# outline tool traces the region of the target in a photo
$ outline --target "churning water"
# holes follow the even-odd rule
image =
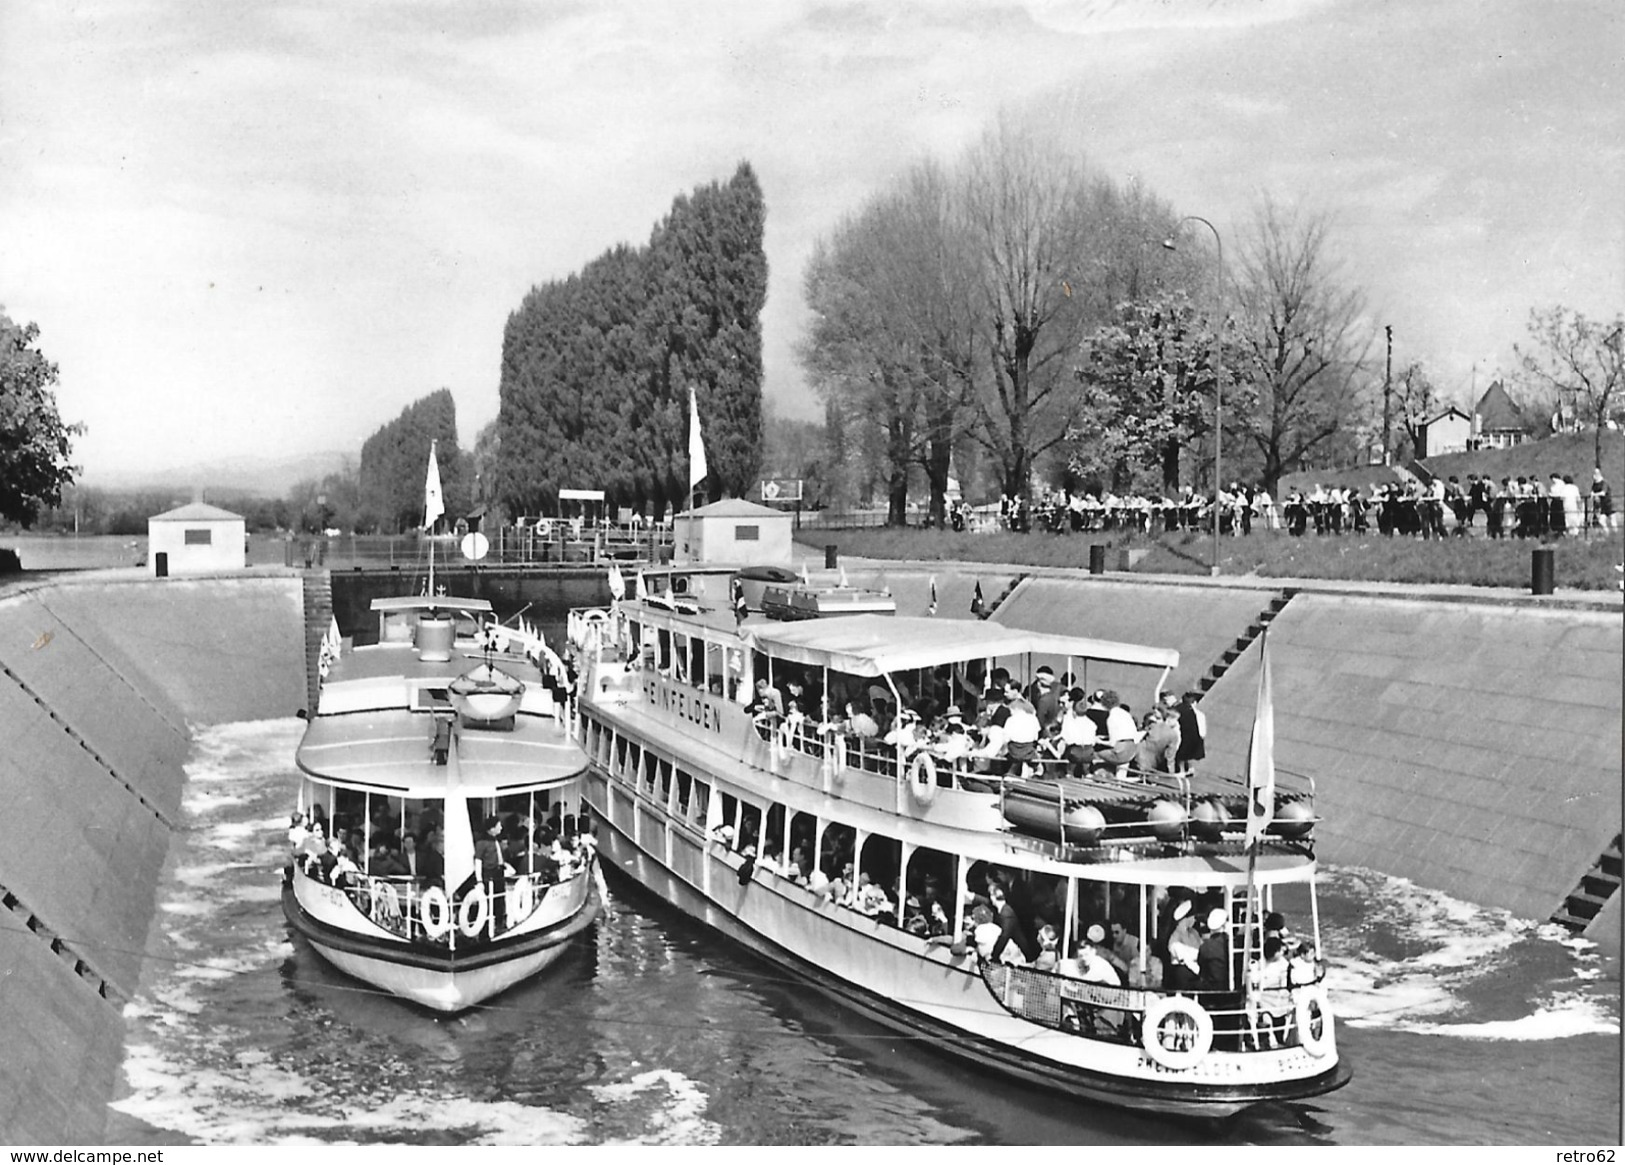
[[[128,1047],[109,1138],[120,1142],[516,1144],[958,1144],[1107,1143],[1436,1144],[1615,1143],[1620,1131],[1620,985],[1594,947],[1554,927],[1514,918],[1361,869],[1328,870],[1320,898],[1342,1049],[1356,1070],[1351,1086],[1311,1102],[1258,1107],[1228,1122],[1190,1126],[1069,1103],[976,1073],[831,1004],[623,881],[613,881],[605,913],[574,951],[539,977],[461,1017],[437,1019],[340,975],[289,933],[279,906],[279,874],[294,786],[290,760],[304,724],[296,720],[228,725],[201,732],[188,776],[185,832],[177,835],[162,879],[140,996],[127,1007]]]

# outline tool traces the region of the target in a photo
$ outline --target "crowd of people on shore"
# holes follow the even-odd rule
[[[1346,485],[1316,485],[1308,491],[1293,487],[1276,500],[1261,486],[1234,482],[1212,494],[1199,494],[1187,485],[1178,498],[1138,494],[1045,492],[1030,502],[1020,497],[1002,496],[998,508],[998,527],[1017,533],[1036,529],[1057,533],[1117,531],[1157,535],[1183,530],[1212,530],[1216,508],[1221,535],[1243,536],[1258,530],[1285,531],[1294,536],[1370,532],[1431,538],[1467,534],[1481,512],[1487,537],[1542,537],[1578,534],[1588,529],[1614,530],[1614,502],[1601,468],[1594,468],[1588,488],[1579,486],[1572,475],[1552,474],[1546,484],[1537,476],[1504,477],[1498,482],[1488,475],[1435,477],[1425,483],[1415,476],[1371,484],[1366,490]],[[965,529],[971,510],[961,501],[949,507],[954,529]]]

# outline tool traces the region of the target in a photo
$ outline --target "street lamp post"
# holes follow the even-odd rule
[[[1219,575],[1219,550],[1222,483],[1222,340],[1224,283],[1222,239],[1218,230],[1210,221],[1200,216],[1186,215],[1176,226],[1176,230],[1188,222],[1197,222],[1207,227],[1214,236],[1217,255],[1217,269],[1215,279],[1215,333],[1213,362],[1215,382],[1215,447],[1213,525],[1213,542],[1210,572],[1215,577]],[[1175,239],[1171,236],[1162,242],[1167,250],[1177,250]]]

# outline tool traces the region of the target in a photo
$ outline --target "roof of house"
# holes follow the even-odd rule
[[[1531,428],[1520,407],[1505,389],[1501,381],[1497,380],[1491,384],[1481,398],[1475,410],[1482,431],[1507,431],[1530,432]]]
[[[676,516],[683,518],[736,518],[741,517],[764,518],[770,517],[781,518],[791,517],[786,511],[763,506],[738,497],[720,500],[682,513]]]
[[[243,516],[209,504],[200,502],[193,502],[151,517],[148,521],[245,521]]]
[[[1470,422],[1471,418],[1458,407],[1452,405],[1432,416],[1427,419],[1426,424],[1431,424],[1453,415]]]

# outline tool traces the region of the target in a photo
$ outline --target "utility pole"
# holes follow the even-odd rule
[[[1385,375],[1383,401],[1383,462],[1385,466],[1391,465],[1391,430],[1390,426],[1391,412],[1392,327],[1385,325],[1386,345]]]

